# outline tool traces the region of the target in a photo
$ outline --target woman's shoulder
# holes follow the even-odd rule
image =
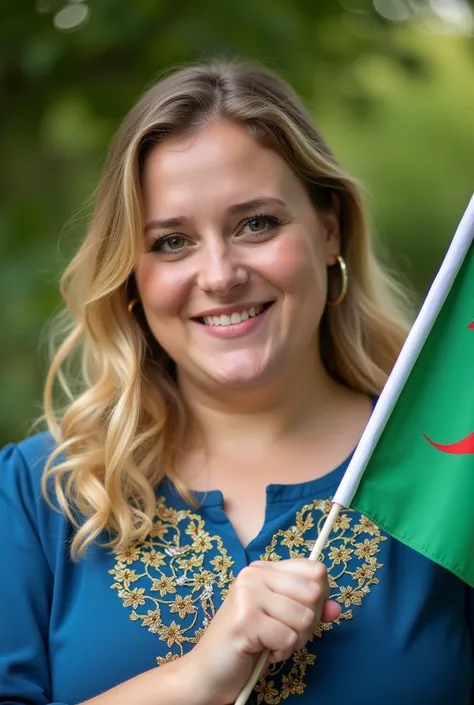
[[[47,460],[49,456],[56,446],[56,442],[48,431],[44,431],[26,438],[18,442],[12,442],[5,445],[0,451],[0,466],[3,472],[8,470],[18,472],[27,469],[34,474],[41,474]]]
[[[6,444],[0,451],[0,562],[9,566],[9,570],[17,571],[18,581],[31,563],[37,566],[38,575],[47,580],[55,571],[57,562],[64,560],[69,539],[70,527],[63,513],[59,510],[54,492],[48,493],[48,498],[43,494],[42,479],[48,458],[57,445],[54,439],[48,432],[41,432],[19,442]],[[45,574],[40,573],[45,568]]]
[[[43,431],[27,437],[20,441],[16,442],[11,442],[5,445],[0,451],[0,457],[13,454],[17,451],[33,464],[37,464],[38,461],[45,460],[56,446],[56,442],[49,431]]]
[[[49,432],[41,432],[17,442],[8,443],[0,451],[0,494],[4,497],[9,496],[11,500],[21,501],[23,505],[34,505],[38,506],[43,503],[41,483],[46,461],[57,444]]]

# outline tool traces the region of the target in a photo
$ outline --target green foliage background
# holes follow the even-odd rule
[[[434,25],[418,0],[418,12],[404,22],[390,22],[379,15],[370,0],[201,0],[198,7],[192,0],[90,0],[89,22],[71,33],[55,29],[52,18],[67,0],[13,1],[0,7],[0,297],[0,444],[23,437],[40,411],[41,387],[47,365],[46,347],[42,341],[44,325],[60,305],[56,280],[87,225],[87,199],[95,188],[109,140],[135,99],[166,67],[221,56],[257,59],[278,71],[296,87],[312,110],[316,123],[341,161],[363,183],[375,230],[404,277],[412,281],[421,298],[429,285],[474,187],[474,43],[467,21],[461,33],[449,25]]]

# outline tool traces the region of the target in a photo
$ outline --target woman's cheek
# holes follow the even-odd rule
[[[136,266],[136,278],[139,294],[146,313],[152,317],[157,316],[163,316],[178,315],[185,303],[185,297],[187,289],[187,279],[186,272],[179,268],[179,262],[155,262],[148,254],[148,258],[144,257]]]
[[[296,293],[302,289],[307,290],[317,286],[318,291],[321,287],[321,278],[325,279],[325,268],[324,261],[320,262],[315,252],[315,248],[309,245],[307,238],[295,236],[282,239],[276,243],[273,252],[268,252],[268,277],[285,293]]]

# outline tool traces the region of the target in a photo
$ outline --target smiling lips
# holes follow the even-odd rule
[[[250,307],[249,309],[238,312],[234,312],[229,315],[224,314],[218,315],[212,315],[201,317],[205,325],[216,326],[227,326],[233,324],[238,324],[259,315],[264,309],[264,304],[258,304],[260,305]]]
[[[273,303],[272,301],[267,303],[254,305],[247,309],[243,309],[226,313],[217,313],[214,315],[208,315],[192,319],[207,333],[214,337],[225,338],[229,338],[238,337],[251,331],[261,324],[266,317],[266,313]]]

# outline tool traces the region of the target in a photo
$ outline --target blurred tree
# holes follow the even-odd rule
[[[435,51],[422,41],[402,41],[414,21],[426,29],[447,10],[442,0],[316,0],[225,0],[180,1],[160,0],[89,0],[25,0],[0,3],[2,10],[0,29],[0,144],[2,164],[0,171],[0,263],[1,325],[0,443],[25,435],[30,419],[37,415],[46,360],[37,347],[43,325],[58,304],[57,277],[85,226],[87,210],[71,217],[95,186],[106,147],[119,122],[146,85],[168,66],[219,56],[257,59],[282,73],[311,104],[331,143],[356,173],[376,187],[376,218],[391,243],[400,241],[400,252],[413,245],[412,230],[407,229],[406,203],[417,206],[415,188],[432,170],[425,152],[436,144],[441,123],[427,108],[435,86],[451,87],[446,71],[440,80],[440,68],[455,66],[462,76],[449,91],[453,109],[438,91],[434,104],[451,130],[444,154],[454,149],[451,167],[455,170],[457,160],[465,166],[470,156],[464,142],[472,133],[466,117],[461,131],[449,118],[462,110],[462,90],[468,90],[467,58],[459,59],[458,45],[472,52],[472,44],[455,39],[455,49],[437,61]],[[467,31],[473,14],[461,14],[470,6],[460,0],[450,0],[452,29]],[[423,290],[439,257],[439,246],[415,282]],[[459,215],[459,189],[450,202],[448,225]],[[424,134],[433,136],[420,151],[415,141]],[[443,193],[446,173],[431,182]],[[430,228],[434,217],[418,220],[417,228]],[[406,145],[396,144],[390,137],[398,129]],[[404,189],[399,183],[401,168],[410,176]],[[456,5],[461,13],[456,20],[451,9]],[[74,24],[74,13],[85,21]],[[72,31],[59,31],[69,23]],[[465,175],[459,181],[468,189]]]
[[[328,141],[335,145],[338,157],[368,188],[367,199],[379,234],[402,271],[415,286],[421,297],[426,291],[474,189],[474,89],[471,39],[447,35],[442,36],[404,29],[391,38],[418,53],[430,68],[429,75],[414,81],[395,64],[379,57],[362,56],[352,68],[359,78],[369,96],[371,108],[367,113],[355,113],[348,119],[337,102],[329,94],[318,113],[318,122]]]

